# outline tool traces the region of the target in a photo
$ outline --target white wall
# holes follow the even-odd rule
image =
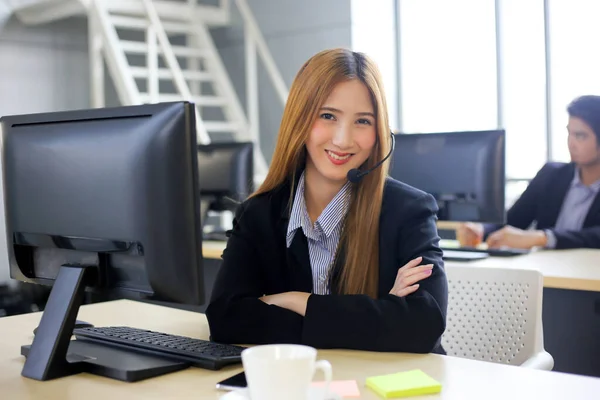
[[[87,39],[87,25],[85,19],[69,19],[57,23],[41,26],[25,26],[13,17],[0,32],[0,115],[53,111],[89,107],[89,95]]]
[[[69,19],[57,23],[36,27],[26,26],[13,18],[0,28],[0,116],[14,114],[56,111],[70,109],[85,108],[89,106],[88,58],[87,47],[87,25],[85,19]],[[3,227],[0,231],[0,283],[8,279],[8,269],[5,231]],[[4,226],[4,206],[0,202],[0,228]]]
[[[12,11],[12,10],[7,3],[0,1],[0,29],[1,29],[3,25],[7,22],[11,15]]]

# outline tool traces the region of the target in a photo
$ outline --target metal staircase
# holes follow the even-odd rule
[[[36,2],[29,0],[27,6],[15,11],[24,22],[40,23],[80,14],[88,17],[92,107],[104,107],[104,68],[105,62],[122,105],[129,105],[186,100],[195,102],[198,138],[200,143],[229,140],[254,142],[256,181],[260,182],[266,174],[267,165],[260,149],[258,110],[257,55],[260,57],[283,104],[287,98],[288,90],[272,58],[246,0],[233,0],[244,20],[245,36],[247,111],[243,108],[209,31],[210,26],[227,26],[230,21],[230,5],[228,0],[220,0],[218,6],[203,5],[194,0],[48,0]]]

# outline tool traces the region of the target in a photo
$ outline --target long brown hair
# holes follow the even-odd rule
[[[315,55],[304,64],[294,79],[284,111],[273,158],[266,179],[260,187],[251,197],[271,191],[291,179],[293,189],[296,178],[295,174],[305,161],[306,153],[305,144],[321,107],[337,84],[349,80],[358,79],[368,88],[376,117],[377,140],[367,161],[363,164],[362,168],[370,168],[388,152],[390,147],[389,126],[385,96],[380,72],[374,62],[365,55],[345,49],[333,49],[323,51]],[[344,294],[365,294],[377,298],[379,272],[379,222],[385,181],[388,171],[388,164],[384,163],[381,167],[374,170],[353,187],[352,196],[341,239],[338,249],[345,248],[345,262],[340,272],[339,291]],[[293,202],[292,195],[289,202]]]

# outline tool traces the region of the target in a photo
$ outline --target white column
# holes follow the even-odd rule
[[[102,51],[103,43],[99,25],[96,16],[90,13],[88,20],[89,59],[90,71],[90,104],[92,108],[101,108],[105,106],[105,96],[104,89],[105,85],[104,80],[104,63],[102,55]]]

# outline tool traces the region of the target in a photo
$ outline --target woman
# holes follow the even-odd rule
[[[284,112],[273,159],[266,179],[258,191],[239,207],[206,314],[214,341],[230,343],[299,343],[321,348],[344,348],[380,351],[443,352],[439,340],[445,328],[447,301],[447,285],[436,226],[437,205],[431,196],[387,177],[387,163],[373,170],[356,183],[349,182],[347,176],[350,169],[370,169],[389,152],[391,142],[381,77],[374,63],[362,54],[340,49],[320,52],[306,62],[294,80]]]
[[[507,214],[507,225],[503,227],[473,223],[462,224],[457,231],[457,238],[463,246],[475,246],[485,239],[490,248],[506,247],[528,249],[535,247],[561,249],[584,248],[600,248],[600,96],[586,95],[573,100],[567,109],[569,116],[567,128],[568,134],[568,146],[571,158],[571,163],[548,162],[536,175],[522,195],[509,210]],[[536,229],[528,229],[535,222]]]

